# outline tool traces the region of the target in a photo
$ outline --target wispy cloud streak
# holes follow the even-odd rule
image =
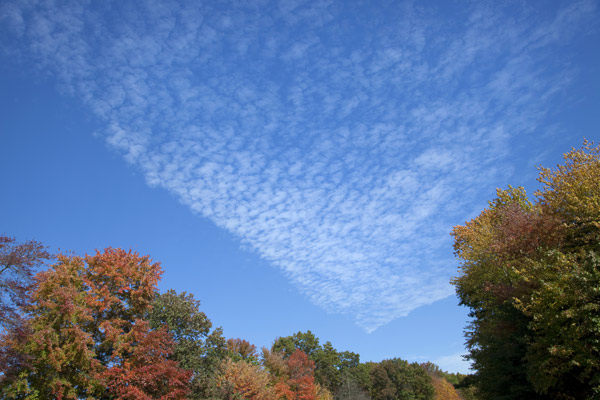
[[[82,99],[104,123],[106,142],[142,171],[149,185],[166,188],[197,213],[236,235],[244,244],[281,269],[311,301],[330,312],[349,314],[368,332],[420,306],[448,296],[452,291],[447,281],[454,271],[448,234],[453,224],[461,221],[479,198],[480,187],[507,175],[512,143],[540,129],[554,95],[569,84],[571,70],[552,55],[583,33],[583,27],[598,16],[594,1],[581,1],[548,13],[485,1],[461,10],[429,9],[409,2],[374,5],[349,2],[313,1],[190,2],[158,1],[123,2],[39,1],[3,1],[0,16],[6,52],[58,79],[64,91]]]

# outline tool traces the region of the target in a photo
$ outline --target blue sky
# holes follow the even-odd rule
[[[23,240],[34,238],[56,249],[84,254],[108,246],[132,248],[162,262],[165,273],[160,287],[195,293],[207,315],[231,337],[242,337],[266,347],[277,337],[308,329],[337,348],[359,352],[365,361],[397,356],[414,361],[430,360],[451,371],[466,371],[462,332],[468,313],[459,307],[449,280],[458,271],[449,230],[480,212],[499,187],[522,185],[535,190],[536,164],[555,165],[569,148],[598,135],[600,95],[598,1],[549,2],[441,1],[437,2],[229,1],[5,1],[0,3],[0,149],[5,193],[0,199],[0,231]]]

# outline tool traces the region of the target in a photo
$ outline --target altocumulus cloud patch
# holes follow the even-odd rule
[[[567,45],[580,34],[574,27],[584,26],[596,16],[595,2],[581,1],[540,14],[517,3],[501,6],[483,1],[456,11],[397,2],[376,5],[357,2],[307,1],[190,2],[160,1],[120,2],[42,1],[3,1],[0,10],[5,50],[56,78],[63,89],[80,99],[105,123],[105,140],[144,173],[148,184],[168,189],[195,212],[231,232],[271,263],[278,266],[311,301],[330,312],[348,314],[368,332],[420,306],[452,294],[448,281],[454,270],[448,232],[472,208],[480,187],[509,174],[510,141],[525,136],[539,128],[553,95],[568,83],[570,71],[552,57],[554,50]]]

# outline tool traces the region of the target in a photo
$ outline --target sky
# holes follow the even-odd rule
[[[56,251],[85,255],[110,246],[136,250],[161,262],[164,272],[160,288],[194,293],[206,315],[230,337],[242,337],[259,346],[269,346],[276,337],[309,330],[338,349],[358,352],[364,361],[398,357],[418,362],[431,361],[452,372],[468,372],[463,334],[469,311],[459,306],[450,281],[460,268],[452,249],[451,228],[478,215],[499,188],[523,185],[532,193],[538,186],[536,165],[555,166],[569,149],[598,138],[600,102],[600,1],[355,1],[70,1],[6,0],[0,3],[0,166],[4,191],[0,199],[0,232],[23,241],[34,238]]]

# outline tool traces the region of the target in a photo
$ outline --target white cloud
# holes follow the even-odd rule
[[[529,21],[529,11],[484,4],[469,10],[468,20],[451,19],[408,3],[380,10],[350,4],[344,9],[331,2],[282,2],[277,9],[263,4],[233,3],[219,9],[208,4],[146,1],[134,10],[125,3],[84,6],[75,1],[52,2],[14,1],[2,5],[0,15],[18,44],[29,46],[23,57],[33,59],[38,69],[57,75],[63,89],[80,97],[106,125],[106,141],[143,172],[149,185],[166,188],[197,213],[236,235],[241,242],[281,269],[311,301],[330,312],[349,314],[368,331],[453,293],[447,281],[455,269],[448,232],[470,210],[480,187],[494,181],[505,172],[512,139],[535,130],[541,123],[553,94],[569,82],[562,63],[553,62],[553,48],[564,44],[563,32],[574,35],[572,25],[595,14],[594,2],[580,2],[556,12],[556,16]],[[360,24],[351,13],[361,15]]]

